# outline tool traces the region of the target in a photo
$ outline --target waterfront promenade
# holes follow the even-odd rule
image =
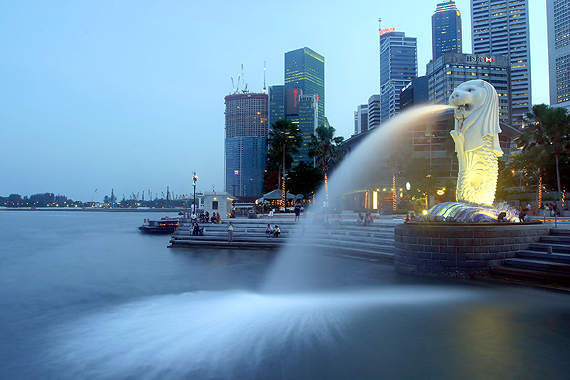
[[[271,220],[265,215],[255,219],[237,218],[224,220],[222,224],[200,224],[200,228],[204,228],[204,236],[192,236],[191,231],[191,222],[183,222],[171,238],[171,247],[175,248],[186,247],[198,247],[248,249],[277,249],[287,242],[293,243],[297,242],[311,248],[351,257],[373,260],[392,262],[394,246],[394,229],[396,225],[403,222],[403,216],[380,216],[375,219],[373,224],[369,226],[356,225],[357,213],[343,213],[341,217],[333,216],[326,222],[321,219],[311,219],[295,221],[293,214],[276,214]],[[272,227],[279,226],[281,233],[279,237],[268,236],[265,232],[268,223]],[[231,220],[234,225],[234,241],[229,244],[227,240],[227,223]]]

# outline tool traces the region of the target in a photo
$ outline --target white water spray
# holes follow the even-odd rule
[[[445,105],[430,105],[416,107],[398,115],[388,122],[381,125],[371,132],[360,144],[357,148],[346,156],[339,167],[335,169],[329,180],[329,199],[340,198],[341,194],[354,189],[354,182],[359,178],[374,169],[369,165],[386,161],[393,152],[393,144],[397,137],[409,132],[409,128],[415,125],[430,123],[440,116],[441,112],[452,107]],[[315,234],[311,231],[321,226],[313,224],[311,218],[302,220],[302,234],[295,235],[291,242],[283,249],[282,253],[273,267],[267,278],[266,290],[274,292],[286,292],[292,290],[311,288],[314,284],[314,276],[307,275],[308,270],[318,268],[322,261],[318,258],[310,255],[314,245],[312,241]],[[313,212],[318,212],[325,199],[324,189],[320,189],[311,208]]]
[[[156,297],[118,307],[110,311],[85,318],[58,331],[58,346],[52,351],[53,361],[65,369],[60,378],[120,379],[239,378],[268,378],[261,372],[270,369],[278,373],[299,365],[310,354],[349,344],[351,337],[348,333],[351,325],[357,325],[367,312],[393,314],[398,310],[445,303],[470,298],[468,291],[408,286],[399,286],[346,292],[269,295],[264,295],[242,292],[197,292],[178,295]]]

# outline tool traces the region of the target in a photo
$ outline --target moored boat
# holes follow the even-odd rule
[[[144,233],[157,234],[170,234],[175,231],[179,224],[179,218],[174,218],[164,217],[157,220],[145,219],[145,223],[139,227],[139,230]]]

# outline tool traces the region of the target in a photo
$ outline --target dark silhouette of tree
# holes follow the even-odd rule
[[[277,178],[279,178],[279,173],[283,173],[283,177],[286,171],[290,168],[293,160],[292,155],[298,152],[302,142],[302,138],[300,131],[294,123],[288,120],[277,120],[271,127],[268,136],[268,149],[265,182],[264,188],[268,189],[272,186],[268,181],[275,176],[274,172],[277,172]]]
[[[321,185],[323,181],[323,174],[321,168],[316,168],[304,162],[300,162],[299,165],[291,170],[288,180],[287,187],[292,194],[302,194],[306,198],[316,191]]]
[[[522,134],[517,140],[517,144],[522,150],[521,154],[517,157],[512,165],[526,173],[533,174],[545,180],[549,171],[552,172],[549,168],[550,164],[554,158],[554,172],[556,176],[555,182],[558,193],[559,201],[561,201],[561,187],[560,164],[567,162],[568,154],[570,151],[570,116],[566,108],[558,107],[550,107],[545,104],[540,104],[532,107],[532,111],[526,114],[527,126]]]
[[[326,198],[328,199],[328,176],[330,166],[340,161],[344,155],[343,142],[345,137],[339,136],[334,137],[335,131],[335,127],[322,125],[317,128],[314,135],[311,136],[311,139],[309,153],[309,157],[315,158],[316,166],[322,168],[324,178]]]

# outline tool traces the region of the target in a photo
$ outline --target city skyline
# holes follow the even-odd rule
[[[240,6],[232,3],[191,5],[177,1],[159,5],[149,2],[56,3],[28,5],[8,2],[0,6],[0,16],[5,32],[0,38],[6,57],[0,68],[5,73],[0,120],[5,137],[0,156],[0,195],[52,192],[88,202],[97,188],[97,201],[114,188],[117,195],[150,190],[155,193],[169,187],[178,194],[190,194],[192,190],[192,172],[198,172],[198,191],[224,190],[224,97],[232,92],[231,77],[236,81],[243,61],[248,90],[259,93],[263,87],[266,61],[266,87],[283,83],[283,53],[306,46],[326,56],[326,115],[338,134],[348,138],[354,132],[354,108],[379,91],[378,18],[382,17],[382,26],[392,27],[418,39],[418,75],[423,75],[431,54],[431,18],[437,2],[411,1],[415,11],[413,16],[397,5],[369,2],[361,9],[345,4],[332,6],[320,1],[302,3],[306,13],[298,14],[294,5],[285,9],[276,5],[252,1],[246,21],[255,20],[250,28],[239,21]],[[548,83],[545,2],[529,1],[532,59],[533,103],[548,103]],[[464,52],[470,52],[469,1],[459,0],[455,4],[462,13]],[[286,23],[286,33],[270,26],[275,21]],[[314,10],[323,16],[316,19],[309,19]],[[166,162],[163,155],[177,157]],[[310,33],[302,25],[313,25]]]

